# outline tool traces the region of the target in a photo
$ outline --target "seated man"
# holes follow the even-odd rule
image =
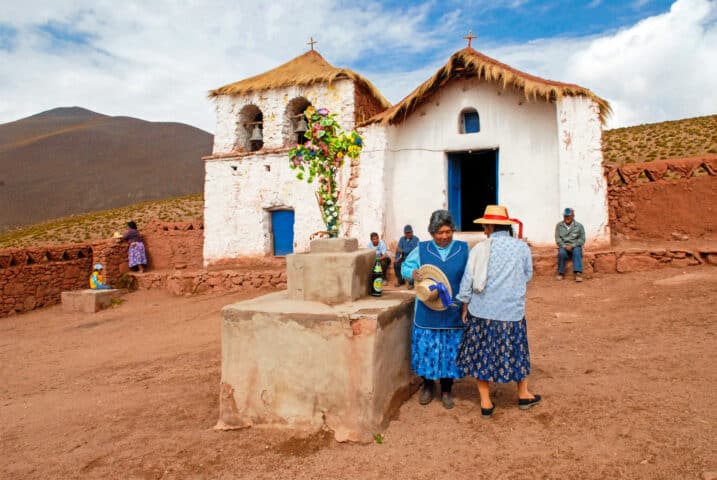
[[[385,243],[379,239],[379,235],[375,232],[370,233],[370,241],[367,247],[375,250],[376,256],[379,260],[383,271],[383,277],[384,281],[386,280],[388,268],[391,262]]]
[[[572,256],[573,262],[573,270],[576,282],[582,282],[582,248],[585,242],[585,233],[584,228],[581,224],[574,220],[574,210],[571,208],[565,208],[563,215],[563,221],[558,223],[555,230],[555,240],[559,249],[558,256],[558,270],[557,279],[562,280],[564,276],[565,263],[568,257]]]
[[[404,236],[399,240],[396,252],[394,267],[394,271],[398,280],[397,279],[396,287],[403,285],[407,281],[402,277],[401,268],[403,262],[410,252],[418,246],[419,238],[413,235],[413,231],[411,225],[406,225],[404,228]],[[414,289],[414,284],[413,279],[410,279],[408,289]]]
[[[99,263],[94,265],[93,269],[93,273],[91,275],[89,279],[90,289],[112,289],[109,285],[105,284],[104,281],[103,276],[101,272],[103,270],[103,266]]]

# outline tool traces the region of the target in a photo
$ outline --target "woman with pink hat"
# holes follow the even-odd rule
[[[483,225],[487,239],[472,248],[456,299],[462,303],[462,319],[467,326],[460,349],[457,363],[465,375],[476,377],[480,397],[482,418],[490,418],[493,414],[495,406],[490,397],[490,382],[517,382],[518,405],[520,409],[528,409],[540,403],[542,397],[529,391],[527,377],[531,370],[525,315],[525,299],[527,283],[532,277],[532,261],[530,249],[524,241],[513,238],[513,225],[519,225],[519,237],[522,237],[522,222],[509,216],[504,206],[488,205],[483,216],[473,222]]]

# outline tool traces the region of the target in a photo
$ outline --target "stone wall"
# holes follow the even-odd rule
[[[583,261],[583,271],[587,276],[596,273],[625,273],[652,270],[665,267],[673,267],[682,268],[700,265],[710,265],[717,266],[717,247],[711,246],[691,249],[669,248],[637,248],[606,250],[588,251],[584,252]],[[534,275],[554,275],[557,271],[557,255],[555,250],[543,249],[533,252]],[[571,261],[568,261],[567,272],[571,271]]]
[[[700,157],[665,160],[614,167],[607,170],[610,228],[614,238],[637,240],[683,240],[699,238],[715,238],[717,234],[717,155]]]
[[[93,250],[90,244],[79,244],[32,248],[0,250],[0,317],[6,316],[58,303],[62,290],[70,290],[88,288],[88,280],[93,264]]]
[[[176,222],[172,223],[153,220],[141,231],[148,254],[149,268],[153,270],[201,268],[203,263],[202,253],[204,238],[204,227],[201,221],[189,222]]]

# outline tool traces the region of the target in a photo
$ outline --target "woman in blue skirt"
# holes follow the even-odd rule
[[[483,224],[488,239],[472,248],[456,299],[462,303],[462,318],[467,326],[459,352],[458,364],[464,374],[477,378],[482,417],[490,419],[496,406],[490,398],[490,382],[508,383],[517,382],[518,408],[527,409],[540,403],[542,397],[529,392],[527,377],[531,370],[525,315],[525,299],[527,283],[532,277],[532,262],[530,250],[525,242],[512,237],[512,224],[519,224],[522,238],[522,225],[519,220],[509,218],[506,207],[491,205],[486,208],[484,216],[473,222]]]
[[[407,256],[402,265],[401,272],[403,277],[416,283],[417,298],[412,336],[412,347],[411,362],[412,370],[423,378],[423,384],[418,402],[424,406],[432,401],[435,391],[435,380],[439,379],[441,387],[441,399],[444,407],[450,409],[454,407],[451,391],[454,379],[463,377],[462,371],[458,367],[456,362],[464,327],[461,318],[461,310],[451,297],[451,292],[457,292],[467,260],[469,251],[467,243],[452,239],[456,227],[451,213],[446,210],[436,210],[431,216],[428,228],[433,240],[422,242]],[[436,292],[432,298],[421,297],[422,288],[419,282],[424,283],[425,291]],[[422,266],[430,266],[429,271],[437,274],[428,273],[424,279]],[[441,296],[436,295],[440,286]]]

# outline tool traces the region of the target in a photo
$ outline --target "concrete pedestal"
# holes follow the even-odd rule
[[[118,298],[126,292],[126,290],[118,289],[107,289],[101,290],[86,289],[82,290],[61,292],[61,300],[63,311],[68,312],[75,312],[94,313],[102,309],[107,308],[111,305],[113,299]]]
[[[358,249],[358,239],[333,238],[335,239],[322,239],[311,241],[310,253],[293,254],[287,256],[287,286],[289,298],[297,300],[315,301],[333,305],[353,301],[368,295],[370,276],[375,260],[375,251],[370,249]]]
[[[371,441],[373,435],[386,427],[391,417],[412,392],[414,376],[410,369],[410,344],[414,299],[410,293],[392,292],[379,298],[365,297],[356,301],[334,306],[292,299],[285,290],[223,307],[222,372],[219,420],[216,429],[230,429],[258,425],[280,426],[312,431],[327,427],[333,430],[338,441]]]

